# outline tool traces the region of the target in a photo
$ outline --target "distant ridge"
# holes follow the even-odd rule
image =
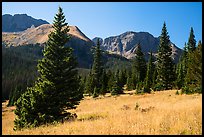
[[[2,14],[2,31],[5,32],[16,32],[23,31],[31,27],[37,27],[43,24],[50,24],[46,21],[41,19],[36,19],[32,17],[27,15],[28,14],[16,14],[12,16],[13,15],[8,14],[4,14],[3,16]]]

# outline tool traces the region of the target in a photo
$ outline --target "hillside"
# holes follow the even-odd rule
[[[137,44],[140,43],[142,50],[145,55],[146,60],[147,60],[150,52],[151,50],[155,56],[158,50],[159,41],[160,41],[158,36],[158,38],[147,32],[138,32],[128,31],[126,32],[116,36],[112,36],[104,39],[104,40],[101,38],[99,38],[102,45],[102,49],[107,51],[110,53],[112,53],[120,55],[125,57],[129,59],[132,59],[135,55],[134,53],[137,47]],[[171,42],[172,53],[172,57],[175,63],[177,63],[182,52],[182,50],[176,46],[176,45]],[[91,40],[95,43],[97,38],[93,38],[95,39]]]
[[[5,32],[16,32],[23,31],[29,28],[33,27],[37,27],[43,24],[50,24],[46,21],[41,19],[36,19],[32,17],[27,15],[28,14],[17,14],[13,15],[13,16],[9,14],[4,14],[6,15],[2,15],[2,31]]]
[[[59,123],[55,125],[47,125],[41,126],[37,128],[31,129],[27,129],[20,131],[13,131],[13,127],[14,125],[13,121],[15,116],[13,111],[16,107],[6,107],[6,102],[2,103],[2,134],[5,135],[50,135],[110,135],[108,134],[127,135],[168,135],[172,134],[173,135],[189,135],[193,134],[202,135],[202,94],[184,95],[175,95],[176,90],[170,90],[166,91],[155,92],[151,94],[137,95],[133,94],[134,91],[125,91],[125,94],[118,96],[110,96],[110,94],[106,94],[104,97],[100,96],[96,99],[89,97],[84,98],[76,109],[71,111],[78,115],[77,120],[63,123]],[[139,106],[136,109],[136,104]]]
[[[22,32],[16,33],[10,33],[2,32],[2,41],[8,45],[9,46],[15,46],[29,44],[37,44],[35,43],[43,44],[48,40],[48,36],[51,31],[53,31],[52,25],[50,24],[44,24],[40,26],[35,28],[29,28],[26,30]],[[87,42],[93,45],[93,44],[90,39],[83,34],[78,28],[77,26],[71,26],[69,27],[70,29],[69,34],[76,39],[76,37],[78,41],[86,41],[83,43]]]

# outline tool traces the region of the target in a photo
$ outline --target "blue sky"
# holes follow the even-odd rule
[[[92,40],[95,36],[99,37],[104,38],[121,34],[127,31],[133,31],[138,32],[142,31],[151,33],[153,36],[158,37],[161,33],[161,31],[164,21],[166,22],[167,28],[171,41],[181,48],[184,48],[184,43],[188,41],[190,31],[190,27],[193,27],[196,41],[202,40],[202,2],[2,2],[2,14],[12,14],[10,15],[19,14],[26,14],[33,17],[37,19],[43,19],[52,24],[54,17],[58,10],[58,6],[62,7],[68,24],[78,26],[83,33]]]

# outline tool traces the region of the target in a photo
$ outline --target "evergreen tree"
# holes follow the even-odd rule
[[[187,46],[186,43],[185,43],[182,55],[181,54],[181,59],[183,70],[183,74],[185,78],[187,71],[187,65],[188,55],[186,54],[188,54],[187,50]]]
[[[194,51],[188,53],[188,57],[187,72],[185,80],[185,86],[188,86],[191,93],[193,93],[197,92],[201,93],[202,79],[202,44],[200,40],[197,47]]]
[[[38,69],[39,75],[38,79],[35,83],[34,87],[29,88],[18,100],[16,104],[16,108],[15,113],[17,116],[14,122],[14,129],[20,129],[24,127],[37,126],[42,124],[47,123],[53,122],[62,118],[66,116],[70,117],[72,113],[65,111],[68,109],[75,109],[79,103],[83,96],[80,86],[80,81],[78,78],[76,67],[77,63],[75,58],[73,57],[72,48],[63,46],[70,40],[70,36],[68,34],[69,28],[65,20],[66,20],[61,7],[59,7],[58,12],[54,18],[53,26],[54,30],[48,36],[48,40],[44,49],[43,54],[44,55],[43,59],[38,62]]]
[[[93,65],[92,67],[91,74],[93,78],[93,82],[94,86],[92,87],[99,89],[102,87],[101,82],[101,78],[103,71],[101,59],[101,56],[100,43],[98,38],[97,43],[97,44],[95,48],[94,57]],[[101,90],[94,90],[98,92]],[[94,94],[98,94],[100,93],[96,93]]]
[[[125,89],[130,90],[134,89],[132,87],[132,82],[133,84],[131,77],[128,77],[127,80],[126,84],[127,88]]]
[[[107,75],[108,79],[108,83],[107,87],[108,85],[107,89],[110,93],[111,92],[114,80],[114,73],[110,70],[108,70]]]
[[[155,65],[154,66],[154,70],[152,78],[152,86],[155,91],[156,80],[157,78],[157,69]]]
[[[126,69],[122,70],[121,70],[119,74],[120,82],[122,88],[126,83],[127,79],[127,74],[125,73],[127,73]]]
[[[107,93],[108,83],[108,78],[106,74],[106,72],[104,69],[103,71],[101,79],[103,80],[101,80],[102,86],[100,93],[100,94],[105,95],[106,91]]]
[[[177,65],[177,68],[176,73],[177,77],[176,82],[175,80],[178,89],[181,89],[184,85],[185,81],[185,77],[187,73],[187,69],[188,55],[187,48],[187,44],[185,43],[184,45],[183,52],[179,59],[179,61]]]
[[[194,51],[196,48],[196,42],[193,29],[191,26],[190,35],[188,41],[188,52]]]
[[[136,83],[139,82],[143,82],[145,78],[146,72],[146,64],[145,60],[144,55],[141,49],[140,42],[137,46],[136,52],[135,53],[136,55],[134,59],[133,58],[132,71],[132,75],[133,89],[137,88],[136,87]]]
[[[178,89],[182,89],[181,88],[184,84],[184,76],[183,65],[181,61],[179,61],[177,68],[177,77],[176,84]]]
[[[174,66],[172,58],[171,59],[172,50],[170,46],[170,42],[169,37],[166,26],[165,22],[164,22],[161,35],[160,38],[160,42],[158,51],[157,62],[157,70],[158,74],[157,79],[157,83],[160,87],[160,89],[165,89],[163,90],[170,89],[171,89],[173,85],[173,81],[175,80],[175,75],[173,69]]]
[[[94,93],[94,82],[93,77],[91,71],[90,72],[86,80],[85,89],[85,93],[91,95]]]
[[[117,70],[115,74],[113,83],[111,93],[111,95],[117,95],[123,93],[123,90],[120,84],[119,77],[119,70]]]
[[[153,77],[154,70],[154,66],[153,61],[152,53],[151,51],[150,55],[147,67],[147,72],[145,80],[145,88],[144,86],[145,92],[151,93],[150,92],[150,87],[152,87]]]

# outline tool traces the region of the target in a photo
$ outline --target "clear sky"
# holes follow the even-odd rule
[[[164,21],[166,22],[167,28],[171,41],[179,47],[182,48],[184,47],[184,43],[188,41],[190,31],[190,27],[193,27],[196,41],[202,40],[202,2],[2,2],[2,14],[12,14],[10,15],[19,14],[26,14],[33,17],[33,18],[46,20],[50,23],[52,23],[55,15],[58,11],[58,7],[61,6],[66,17],[66,21],[69,25],[73,25],[78,26],[81,31],[88,37],[92,39],[95,37],[108,38],[106,37],[115,36],[121,34],[127,31],[132,31],[139,32],[141,31],[148,32],[154,36],[154,37],[158,37],[161,33],[161,31]]]

